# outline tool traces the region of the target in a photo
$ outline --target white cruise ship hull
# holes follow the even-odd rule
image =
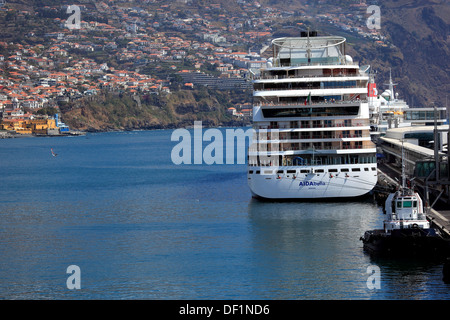
[[[298,169],[300,167],[249,167],[248,176],[248,183],[252,193],[255,198],[275,199],[305,199],[358,197],[367,194],[373,189],[377,182],[377,175],[376,164],[369,164],[365,166],[358,165],[307,167],[312,173],[299,173],[307,168]],[[328,172],[328,168],[334,170],[338,169],[338,172]],[[349,170],[349,172],[342,172],[341,169]],[[288,171],[292,172],[294,169],[296,173],[287,173]],[[282,169],[284,173],[279,173]]]

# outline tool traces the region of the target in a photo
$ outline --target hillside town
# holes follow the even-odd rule
[[[342,8],[335,6],[333,11],[312,17],[306,4],[295,10],[283,10],[267,6],[263,7],[258,1],[235,0],[236,10],[230,13],[219,3],[208,2],[202,7],[199,1],[189,0],[166,1],[148,0],[140,2],[123,0],[105,0],[76,5],[80,9],[75,25],[70,25],[73,9],[68,4],[50,5],[34,10],[18,10],[6,3],[0,8],[0,17],[14,17],[15,23],[39,19],[55,27],[53,31],[40,34],[38,29],[29,29],[23,36],[27,41],[20,42],[4,41],[0,36],[0,103],[1,121],[0,130],[9,130],[26,134],[42,132],[45,126],[33,126],[30,121],[34,120],[53,119],[63,104],[98,95],[102,92],[126,92],[133,95],[150,94],[170,94],[174,90],[191,90],[199,86],[217,89],[248,89],[251,85],[249,78],[260,68],[266,66],[265,52],[274,34],[272,24],[284,21],[299,28],[309,19],[317,19],[363,38],[368,37],[384,46],[390,45],[377,30],[369,30],[364,22],[367,4],[356,0],[352,9],[359,14],[346,14]],[[251,117],[251,105],[240,105],[227,111],[235,117]],[[36,114],[42,108],[55,108],[55,114]],[[49,132],[59,125],[57,121],[45,124]],[[42,41],[36,44],[36,38]]]

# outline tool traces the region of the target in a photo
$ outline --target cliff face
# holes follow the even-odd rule
[[[61,106],[63,121],[75,130],[90,131],[132,130],[143,129],[156,129],[192,126],[195,121],[202,121],[204,127],[217,126],[241,126],[250,122],[230,116],[226,111],[228,105],[225,99],[227,93],[215,92],[214,97],[204,90],[198,91],[190,91],[182,90],[170,94],[133,96],[129,94],[115,94],[109,93],[83,99]]]
[[[449,67],[449,29],[450,5],[443,1],[400,1],[390,2],[390,6],[386,6],[384,17],[385,21],[384,26],[397,49],[396,55],[387,57],[386,63],[391,63],[400,87],[403,91],[403,95],[409,103],[415,106],[429,106],[434,103],[438,106],[446,106],[446,97],[450,88]]]

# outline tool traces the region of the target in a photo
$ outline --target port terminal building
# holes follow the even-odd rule
[[[382,161],[395,167],[400,170],[403,162],[406,175],[411,179],[415,179],[418,184],[426,189],[428,187],[438,192],[439,196],[445,198],[449,201],[450,169],[449,159],[448,140],[450,140],[449,125],[441,125],[439,126],[413,126],[388,129],[385,135],[378,140],[378,147],[380,152],[383,156]]]

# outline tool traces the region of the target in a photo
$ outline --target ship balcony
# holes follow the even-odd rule
[[[353,153],[358,154],[363,150],[366,152],[375,152],[377,147],[370,141],[343,141],[341,142],[317,142],[309,143],[311,142],[293,143],[272,143],[274,144],[266,143],[252,144],[249,149],[249,153],[256,156],[258,153],[265,152],[269,155],[292,154],[315,154],[319,155],[321,154],[332,153],[336,154],[341,153]]]
[[[292,85],[292,83],[286,83],[282,84],[276,83],[271,83],[272,86],[276,86],[277,87],[272,87],[270,86],[266,83],[260,85],[256,82],[254,86],[254,91],[258,92],[265,91],[274,91],[297,90],[313,90],[326,89],[322,86],[300,86]],[[367,91],[366,86],[349,85],[345,86],[339,86],[329,88],[331,89],[360,89],[362,88]]]
[[[344,128],[348,130],[356,126],[358,130],[368,129],[370,125],[370,120],[366,119],[355,119],[349,120],[339,119],[337,120],[302,120],[296,121],[278,122],[274,122],[270,124],[254,124],[253,127],[256,130],[271,130],[276,129],[280,132],[293,131],[306,131],[300,129],[319,129],[328,128],[337,130],[341,130]],[[368,128],[361,128],[366,127]]]
[[[327,141],[348,141],[367,140],[371,139],[370,134],[371,133],[349,134],[336,133],[331,135],[326,134],[326,135],[322,134],[312,135],[304,136],[306,135],[296,136],[281,135],[267,136],[265,140],[260,139],[259,141],[262,143],[299,143],[304,142]]]
[[[339,76],[337,75],[353,74],[360,71],[358,62],[354,61],[339,60],[334,57],[330,57],[325,60],[308,62],[307,60],[303,61],[294,61],[290,59],[283,59],[275,58],[273,62],[273,67],[265,69],[264,73],[281,76],[286,75],[292,75],[296,73],[316,74],[311,71],[314,70],[320,70],[322,75]],[[285,68],[290,67],[292,68]]]
[[[295,81],[296,79],[300,79],[303,81],[309,81],[310,78],[313,81],[320,81],[320,79],[329,80],[332,78],[339,78],[343,80],[347,79],[352,80],[368,80],[368,75],[362,75],[358,72],[354,72],[352,73],[336,73],[330,74],[332,73],[322,74],[310,74],[306,73],[300,74],[301,73],[293,74],[265,74],[263,73],[258,76],[254,76],[253,79],[254,81],[269,80],[280,80],[287,79],[290,81]]]
[[[313,103],[316,97],[321,97],[343,95],[367,95],[367,87],[363,86],[359,87],[355,86],[356,87],[342,88],[323,88],[319,87],[293,88],[264,89],[262,90],[254,90],[253,95],[255,97],[261,98],[280,97],[293,97],[306,98],[311,93]]]
[[[270,108],[277,107],[309,107],[313,106],[324,107],[336,105],[347,105],[349,106],[358,105],[361,103],[366,103],[369,101],[365,98],[354,98],[356,99],[344,100],[340,100],[326,99],[319,101],[312,101],[305,104],[305,101],[292,102],[274,101],[260,101],[255,104],[255,106],[262,107],[272,107]],[[307,95],[302,98],[307,99]]]

